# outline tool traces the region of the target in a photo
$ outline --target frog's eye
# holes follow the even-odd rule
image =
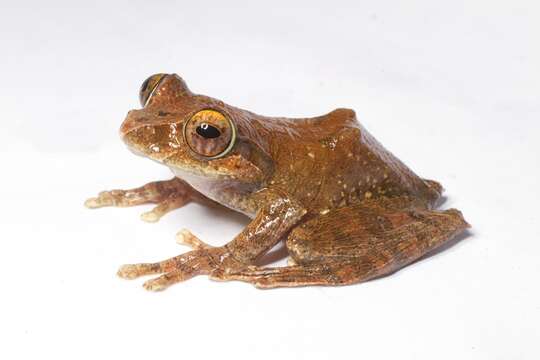
[[[184,124],[184,137],[186,142],[192,151],[199,155],[209,158],[217,158],[226,155],[232,148],[234,144],[236,136],[236,131],[232,122],[223,114],[214,110],[207,109],[196,113]]]
[[[142,107],[145,107],[152,95],[155,90],[161,81],[166,75],[162,73],[152,75],[145,80],[142,84],[139,93],[139,99]]]

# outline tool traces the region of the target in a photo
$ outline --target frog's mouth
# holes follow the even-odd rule
[[[152,149],[147,149],[143,150],[141,149],[137,146],[133,146],[128,143],[127,146],[129,151],[130,151],[134,154],[140,157],[152,160],[157,163],[164,164],[164,160],[169,156],[160,152],[158,147],[154,147],[152,151]]]
[[[145,158],[166,166],[178,177],[183,179],[188,176],[193,176],[203,178],[212,178],[218,180],[230,180],[236,178],[236,174],[228,170],[228,168],[219,164],[213,164],[217,160],[204,162],[193,160],[190,161],[187,157],[181,156],[177,153],[165,154],[158,152],[156,147],[153,152],[151,149],[141,149],[137,146],[133,146],[126,142],[129,150],[134,154],[140,157]],[[179,156],[183,159],[181,161],[177,161]]]
[[[147,157],[149,156],[147,156],[141,151],[131,146],[127,146],[129,151],[130,151],[137,156],[142,157],[148,158]]]
[[[179,178],[184,174],[189,174],[210,179],[225,180],[234,180],[253,183],[261,181],[263,175],[260,169],[238,153],[233,152],[224,157],[209,159],[202,159],[192,154],[182,140],[177,138],[163,135],[169,133],[170,128],[164,129],[157,127],[150,128],[143,126],[122,134],[122,139],[130,151],[136,155],[151,159],[156,162],[169,167]]]
[[[234,171],[235,167],[229,164],[236,162],[236,158],[214,160],[202,161],[197,160],[190,157],[180,157],[173,155],[157,162],[160,162],[169,167],[172,172],[177,176],[181,178],[188,176],[192,176],[217,180],[242,180],[243,176],[238,171]]]

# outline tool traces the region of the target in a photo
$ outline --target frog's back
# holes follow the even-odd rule
[[[407,196],[431,206],[440,195],[440,190],[422,179],[388,151],[365,130],[357,120],[354,111],[349,109],[337,109],[324,116],[305,119],[279,119],[283,130],[275,133],[271,140],[272,156],[275,162],[275,170],[269,185],[283,188],[302,202],[312,211],[323,211],[359,202],[366,199],[381,197]]]

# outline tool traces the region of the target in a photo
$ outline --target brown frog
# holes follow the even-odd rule
[[[172,284],[203,274],[219,280],[241,280],[263,288],[315,285],[347,285],[386,275],[410,263],[443,244],[469,226],[458,210],[433,211],[443,189],[437,182],[420,178],[376,141],[358,122],[352,109],[338,109],[320,117],[296,119],[267,117],[233,107],[213,98],[192,93],[177,74],[154,74],[144,82],[140,91],[142,109],[130,111],[120,129],[121,137],[132,151],[168,166],[176,176],[172,180],[152,182],[136,189],[106,191],[86,201],[86,206],[93,208],[105,206],[130,206],[155,202],[157,207],[142,216],[145,221],[156,221],[166,213],[193,201],[211,204],[217,203],[243,213],[252,219],[248,226],[230,242],[220,247],[209,246],[186,230],[179,232],[178,239],[194,250],[160,262],[125,265],[118,270],[119,277],[131,279],[144,275],[163,274],[143,284],[147,290],[161,290]],[[259,259],[283,239],[289,254],[289,265],[284,267],[264,267],[255,265]]]

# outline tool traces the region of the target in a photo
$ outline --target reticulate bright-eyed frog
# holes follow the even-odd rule
[[[160,262],[125,265],[118,270],[119,277],[131,279],[144,275],[163,274],[143,284],[147,290],[161,290],[172,284],[203,274],[219,280],[242,280],[264,288],[288,286],[352,284],[388,274],[428,253],[468,227],[459,210],[433,211],[442,191],[441,184],[420,178],[376,141],[358,122],[354,110],[338,109],[320,117],[295,119],[262,116],[231,106],[212,98],[192,93],[181,78],[174,74],[155,74],[145,81],[140,90],[142,109],[130,111],[120,129],[121,137],[132,151],[169,167],[175,175],[172,180],[152,182],[136,189],[106,191],[86,201],[86,206],[93,208],[105,206],[130,206],[155,202],[157,207],[143,215],[143,220],[156,221],[166,213],[193,201],[211,204],[217,203],[245,214],[252,219],[248,226],[225,246],[216,247],[209,246],[185,229],[178,234],[178,239],[194,250]],[[283,239],[289,254],[289,265],[284,267],[261,267],[255,262]]]

